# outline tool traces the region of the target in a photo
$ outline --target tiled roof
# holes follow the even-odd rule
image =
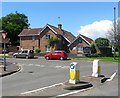
[[[63,33],[63,31],[56,27],[49,24],[46,24],[49,26],[58,34],[62,35]]]
[[[72,42],[76,37],[70,32],[62,29],[61,31],[59,28],[58,28],[54,26],[48,24],[57,34],[64,35],[62,36],[66,38],[65,39],[69,40],[69,42]]]
[[[85,36],[81,34],[79,34],[76,38],[76,39],[72,41],[73,42],[68,45],[70,46],[79,38],[80,38],[85,41],[89,46],[93,41],[92,39]]]
[[[29,28],[27,29],[23,29],[23,31],[17,36],[34,36],[32,35],[36,36],[40,34],[38,33],[43,29],[41,28]]]
[[[80,38],[81,36],[83,40],[84,39],[87,43],[88,41],[90,45],[93,41],[92,39],[85,36],[81,34],[79,34]]]
[[[21,36],[31,36],[35,35],[33,36],[37,35],[36,36],[40,34],[45,28],[46,30],[46,27],[49,27],[51,29],[57,34],[63,35],[64,38],[69,42],[71,42],[76,38],[72,33],[62,29],[61,30],[58,28],[49,24],[48,24],[43,28],[33,28],[23,29],[23,31],[18,35]]]
[[[74,39],[75,40],[76,37],[70,32],[64,30],[63,33],[64,31],[64,35],[71,43]]]

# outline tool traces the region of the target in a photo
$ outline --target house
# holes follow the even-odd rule
[[[92,52],[90,50],[90,46],[93,41],[92,39],[85,36],[81,34],[79,34],[73,42],[69,44],[69,48],[71,53],[76,54],[83,54],[87,52]]]
[[[2,32],[0,32],[0,53],[2,53]]]
[[[56,45],[56,49],[59,50],[66,50],[64,51],[69,52],[69,48],[68,45],[76,38],[72,33],[62,29],[62,24],[58,24],[58,27],[53,26],[49,24],[48,23],[45,27],[41,28],[33,28],[23,29],[21,33],[19,34],[20,40],[20,47],[24,49],[40,49],[42,53],[51,52],[53,49],[52,50],[48,43],[48,40],[53,37],[54,38],[58,38],[60,40],[58,44]],[[55,48],[54,49],[55,51]]]

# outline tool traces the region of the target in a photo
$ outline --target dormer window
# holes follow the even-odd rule
[[[48,34],[46,34],[46,39],[50,39],[50,35]]]

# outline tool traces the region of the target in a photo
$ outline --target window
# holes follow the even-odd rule
[[[77,52],[83,52],[83,47],[79,46],[77,48]]]
[[[46,52],[50,52],[50,46],[45,46],[45,50]]]
[[[48,34],[46,34],[46,39],[50,39],[50,35]]]
[[[82,39],[79,39],[79,43],[82,43]]]
[[[55,54],[61,54],[61,52],[55,52]]]

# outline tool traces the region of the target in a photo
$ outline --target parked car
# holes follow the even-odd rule
[[[62,50],[57,50],[59,51],[55,51],[52,53],[48,53],[43,57],[47,60],[52,59],[58,59],[62,60],[67,59],[68,56],[66,52]]]
[[[13,54],[13,57],[17,58],[18,57],[29,59],[27,58],[34,58],[34,51],[33,50],[25,49],[26,50],[18,51],[18,52]]]

